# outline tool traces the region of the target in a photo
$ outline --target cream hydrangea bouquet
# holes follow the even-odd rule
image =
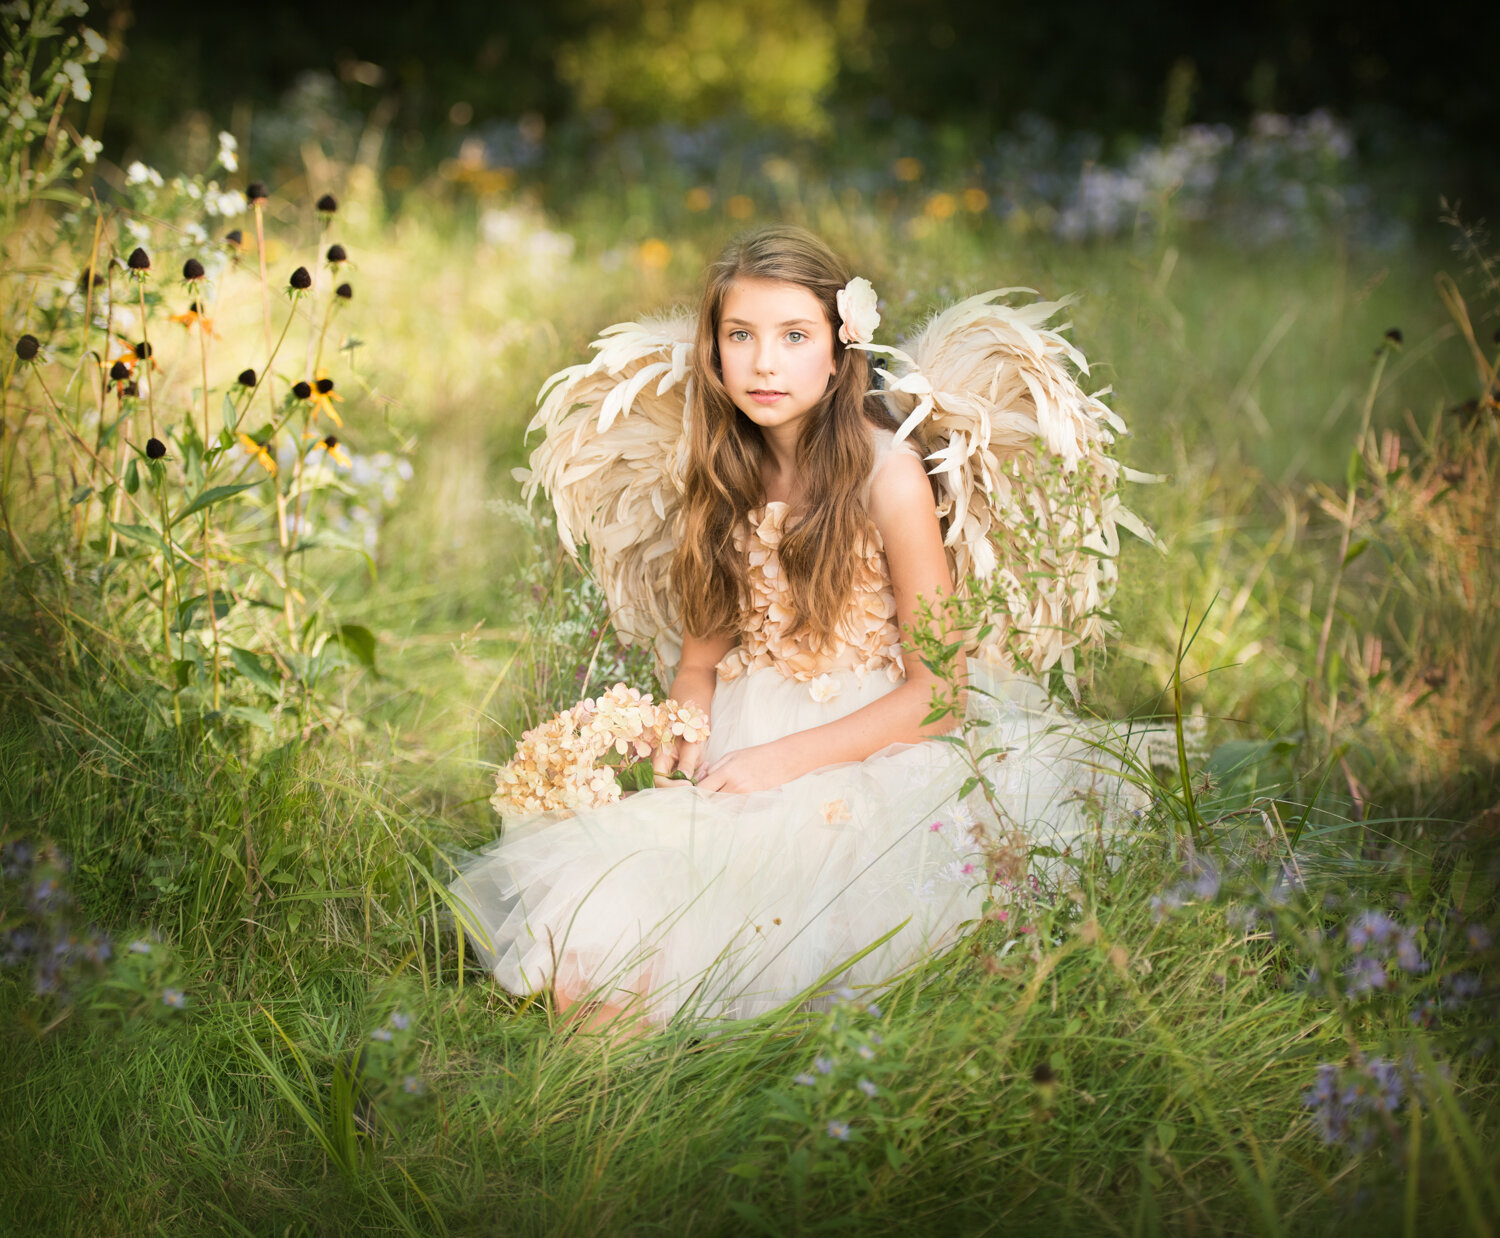
[[[622,793],[622,777],[637,787],[651,785],[649,758],[658,748],[679,737],[695,743],[709,736],[709,719],[697,705],[669,699],[656,704],[651,696],[618,682],[597,698],[588,698],[539,726],[524,733],[512,759],[497,772],[497,789],[490,802],[501,815],[566,811],[599,806],[619,800]]]

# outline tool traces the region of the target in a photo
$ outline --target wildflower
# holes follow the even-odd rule
[[[240,386],[247,388],[252,388],[256,386],[257,382],[257,374],[253,368],[247,368],[238,375],[237,381]]]
[[[1351,923],[1346,931],[1347,943],[1352,950],[1358,952],[1372,946],[1383,951],[1400,933],[1400,928],[1392,918],[1380,911],[1364,911]]]
[[[129,365],[122,359],[118,359],[111,366],[109,373],[110,380],[117,383],[124,382],[130,378],[131,372]]]
[[[390,1023],[392,1027],[399,1031],[406,1031],[410,1026],[411,1021],[409,1016],[399,1011],[392,1013],[390,1019]]]
[[[246,186],[245,195],[248,201],[253,205],[258,206],[267,200],[268,194],[266,185],[260,181],[255,181]]]
[[[941,821],[934,821],[929,827],[930,832],[941,832],[944,827],[944,823]]]
[[[1479,924],[1470,924],[1466,930],[1467,941],[1471,950],[1478,952],[1486,950],[1490,947],[1492,940],[1491,934],[1486,926]]]
[[[213,336],[212,321],[203,314],[201,305],[199,301],[195,300],[190,303],[188,308],[184,313],[170,316],[172,321],[179,323],[186,329],[190,329],[195,323],[200,324],[204,331]]]
[[[166,454],[166,446],[162,441],[154,437],[149,437],[146,446],[146,454],[149,459],[155,460],[163,458]]]
[[[95,31],[84,26],[79,32],[85,47],[85,63],[95,63],[108,52],[108,42]]]
[[[168,987],[163,990],[161,999],[164,1004],[171,1008],[180,1009],[185,1008],[186,1000],[183,990]]]
[[[136,954],[149,954],[152,948],[150,943],[142,939],[136,939],[129,944],[128,948],[129,952]]]
[[[1396,943],[1395,954],[1398,965],[1408,973],[1417,974],[1427,971],[1429,966],[1422,956],[1416,944],[1414,931],[1407,929],[1402,931]]]
[[[343,402],[343,397],[334,392],[334,383],[321,368],[317,373],[313,385],[314,394],[312,404],[314,417],[321,408],[341,429],[343,425],[342,419],[333,407],[333,402]]]
[[[800,1086],[814,1086],[816,1082],[815,1076],[809,1072],[804,1072],[797,1074],[794,1078],[794,1082]]]
[[[856,1051],[858,1056],[865,1061],[872,1061],[876,1055],[874,1051],[869,1045],[860,1045]]]
[[[405,1092],[412,1095],[421,1095],[425,1090],[425,1083],[420,1077],[412,1075],[405,1075],[402,1086]]]
[[[291,289],[299,291],[306,290],[311,287],[312,281],[311,275],[305,267],[300,266],[294,270],[289,278],[289,285]]]
[[[40,343],[37,337],[28,333],[21,336],[15,343],[15,353],[22,362],[30,362],[35,358],[40,348]]]
[[[826,1075],[831,1074],[834,1069],[835,1065],[834,1059],[826,1055],[820,1055],[815,1058],[813,1065],[818,1074]]]
[[[854,990],[848,986],[842,986],[835,990],[833,995],[839,1002],[851,1002],[855,1000],[856,994]]]
[[[882,1017],[882,1010],[875,1002],[869,1002],[866,1006],[867,1013],[872,1017],[877,1019]],[[880,1043],[879,1037],[872,1033],[870,1038],[876,1044]]]
[[[226,244],[235,249],[239,249],[243,246],[244,240],[243,232],[239,229],[233,229],[225,234],[224,240]]]
[[[344,247],[340,244],[335,243],[328,248],[326,255],[326,260],[331,264],[338,265],[347,261],[347,253]]]
[[[1403,344],[1404,340],[1402,331],[1398,328],[1391,328],[1385,332],[1385,340],[1390,344],[1399,347]]]
[[[188,258],[184,263],[182,271],[184,280],[195,281],[203,278],[206,272],[202,262],[195,258]]]
[[[1345,971],[1350,995],[1357,998],[1373,992],[1385,989],[1389,983],[1384,962],[1373,957],[1366,955],[1357,958]]]
[[[378,1028],[371,1031],[370,1036],[371,1039],[379,1042],[388,1043],[393,1040],[393,1034],[391,1030],[387,1028]]]
[[[311,399],[313,392],[311,385],[305,381],[298,381],[292,388],[292,393],[298,400],[307,400]]]
[[[868,1097],[874,1099],[878,1093],[878,1088],[876,1084],[867,1078],[861,1077],[857,1083],[857,1087]]]
[[[830,1120],[827,1125],[827,1134],[832,1138],[842,1141],[848,1141],[850,1137],[850,1128],[849,1123],[837,1120]]]
[[[129,270],[139,276],[143,276],[151,268],[151,260],[145,249],[137,246],[128,257],[127,264]]]
[[[338,298],[348,300],[352,299],[353,293],[352,286],[346,282],[339,284],[335,291]]]
[[[91,136],[83,136],[79,142],[79,149],[84,162],[88,164],[94,164],[103,149],[103,143]]]
[[[218,162],[227,171],[232,173],[238,170],[238,158],[236,153],[238,146],[237,139],[229,132],[221,131],[218,136]]]
[[[269,474],[275,475],[277,471],[277,463],[265,445],[241,432],[238,436],[239,443],[244,450],[252,456],[258,459]]]
[[[331,215],[337,212],[338,208],[338,203],[336,198],[331,194],[324,194],[316,201],[316,210],[323,215]]]

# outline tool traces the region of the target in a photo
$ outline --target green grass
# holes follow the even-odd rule
[[[487,503],[509,497],[535,390],[604,324],[685,298],[726,229],[700,223],[669,232],[660,203],[633,221],[584,204],[567,216],[577,255],[548,271],[477,242],[461,213],[414,199],[400,218],[348,234],[360,268],[357,369],[372,393],[347,407],[352,444],[413,443],[417,475],[382,533],[377,584],[333,560],[320,566],[338,617],[379,633],[381,675],[352,673],[323,726],[265,736],[169,726],[142,686],[138,649],[110,628],[97,586],[49,568],[6,582],[0,692],[0,826],[5,839],[50,837],[70,858],[77,922],[165,940],[130,962],[135,988],[82,989],[72,1006],[33,997],[25,969],[0,972],[0,1231],[57,1233],[1167,1233],[1488,1232],[1497,1209],[1492,952],[1468,950],[1454,924],[1494,919],[1494,826],[1464,825],[1495,802],[1495,536],[1490,429],[1443,428],[1424,457],[1408,429],[1476,394],[1474,369],[1431,285],[1433,255],[1328,251],[1242,255],[1226,242],[1068,247],[958,222],[918,241],[808,190],[785,209],[828,234],[887,299],[887,325],[897,333],[947,297],[1013,283],[1082,296],[1074,331],[1134,432],[1122,457],[1172,480],[1133,497],[1168,545],[1166,557],[1133,543],[1123,559],[1119,642],[1097,667],[1089,704],[1108,713],[1163,713],[1183,618],[1205,619],[1181,666],[1186,708],[1206,711],[1213,757],[1194,785],[1232,874],[1222,895],[1160,916],[1150,900],[1181,878],[1179,787],[1163,770],[1163,806],[1109,868],[1084,867],[1008,925],[991,924],[881,997],[882,1015],[786,1013],[745,1025],[676,1029],[625,1048],[558,1032],[545,1004],[512,1000],[469,969],[433,882],[446,848],[478,845],[494,834],[487,771],[519,724],[575,697],[572,667],[588,650],[589,607],[547,537]],[[1406,333],[1372,409],[1376,429],[1401,429],[1414,461],[1407,488],[1361,489],[1360,529],[1372,547],[1349,567],[1310,722],[1304,709],[1339,531],[1314,487],[1341,489],[1374,349],[1391,325]],[[1319,1144],[1302,1101],[1320,1065],[1356,1055],[1408,1060],[1427,1089],[1362,1156]],[[1306,979],[1357,908],[1386,906],[1417,929],[1434,969],[1369,1002]],[[1410,1014],[1465,971],[1490,976],[1488,994],[1423,1027]],[[1284,861],[1305,871],[1308,894],[1278,911],[1263,882]],[[640,270],[628,245],[655,231],[673,242],[665,271]],[[1470,472],[1437,501],[1418,482],[1458,453]],[[1385,634],[1388,669],[1359,670],[1369,634]],[[814,1089],[793,1083],[821,1052],[840,1062]],[[387,1044],[369,1038],[399,1008],[413,1021]],[[1436,667],[1448,674],[1443,691],[1408,691]],[[872,1028],[884,1038],[870,1063],[854,1055]],[[160,1003],[167,984],[187,993],[181,1012]],[[834,1119],[852,1121],[848,1144],[825,1135]],[[1267,736],[1286,743],[1236,767]]]

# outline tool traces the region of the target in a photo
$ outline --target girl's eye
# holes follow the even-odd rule
[[[788,333],[788,338],[791,343],[799,343],[806,339],[806,333],[795,330]]]
[[[744,330],[734,330],[729,333],[730,340],[736,342],[743,342],[749,339],[749,333]]]

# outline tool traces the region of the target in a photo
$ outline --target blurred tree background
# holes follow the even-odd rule
[[[378,116],[402,142],[403,160],[419,172],[454,152],[463,131],[500,118],[526,116],[550,126],[579,122],[587,135],[652,124],[742,123],[809,140],[848,139],[906,118],[973,137],[1003,131],[1027,115],[1040,115],[1064,131],[1088,131],[1111,143],[1172,134],[1183,123],[1245,124],[1256,112],[1298,114],[1325,107],[1350,122],[1367,156],[1378,162],[1419,152],[1449,193],[1491,193],[1496,181],[1493,147],[1500,110],[1492,63],[1499,24],[1490,6],[1415,21],[1408,5],[1314,0],[1214,7],[1174,0],[1026,5],[974,0],[561,0],[545,5],[453,0],[436,11],[391,0],[370,0],[359,7],[271,4],[248,9],[175,0],[109,0],[102,8],[124,49],[108,108],[99,112],[111,148],[161,158],[185,115],[247,129],[250,117],[294,98],[335,115]]]

